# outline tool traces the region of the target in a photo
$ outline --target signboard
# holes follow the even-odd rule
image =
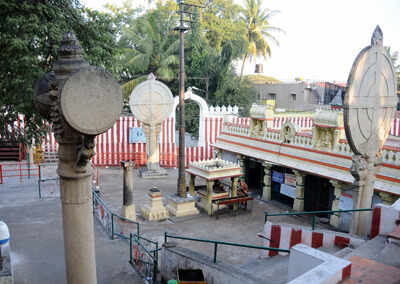
[[[136,127],[130,127],[129,130],[129,143],[146,143],[146,137],[142,128]]]
[[[348,194],[342,193],[339,200],[339,209],[342,210],[348,210],[353,209],[353,201],[352,196]]]
[[[291,186],[286,184],[281,184],[281,189],[280,193],[287,196],[292,198],[295,199],[296,197],[296,187]]]
[[[296,176],[293,174],[285,174],[285,184],[296,187]]]
[[[281,184],[284,183],[284,174],[276,171],[272,171],[272,181],[276,182]]]

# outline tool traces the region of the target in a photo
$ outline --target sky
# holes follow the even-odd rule
[[[266,60],[257,57],[257,63],[262,63],[264,68],[264,74],[285,81],[290,81],[298,77],[310,80],[320,80],[346,82],[353,62],[361,49],[370,44],[371,35],[378,24],[383,32],[383,41],[385,46],[390,46],[392,51],[400,51],[400,0],[337,0],[333,1],[321,0],[264,0],[264,7],[273,10],[281,11],[271,19],[270,25],[282,28],[286,33],[274,33],[280,42],[279,47],[271,44],[272,56]],[[116,0],[80,0],[84,5],[91,8],[100,9],[105,3],[110,2],[117,4],[123,2]],[[254,60],[246,65],[245,74],[253,74],[255,67]],[[235,0],[239,5],[243,0]],[[136,1],[143,5],[144,0]]]

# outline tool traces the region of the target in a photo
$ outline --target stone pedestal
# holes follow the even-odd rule
[[[152,188],[154,189],[151,189],[148,195],[150,199],[150,204],[146,205],[141,208],[142,215],[146,220],[151,221],[166,220],[169,216],[168,212],[166,209],[163,204],[162,196],[161,192],[157,189]]]
[[[195,215],[199,214],[199,210],[195,207],[195,197],[190,196],[185,198],[180,197],[175,194],[168,196],[168,202],[167,209],[173,216],[180,217],[186,216]]]
[[[333,200],[331,210],[334,211],[339,210],[339,200],[343,189],[344,183],[339,181],[334,180],[330,180],[331,183],[334,187],[334,193],[335,199]],[[336,214],[330,216],[330,224],[335,227],[338,228],[340,224],[340,213],[334,213]]]
[[[134,204],[130,204],[132,205],[123,205],[121,209],[121,212],[122,216],[131,220],[136,221],[136,208]]]
[[[262,198],[262,200],[267,201],[271,200],[271,192],[272,188],[271,187],[271,169],[273,165],[271,164],[265,163],[263,164],[264,168],[264,181],[263,179],[264,184]]]
[[[294,201],[293,206],[293,210],[298,211],[304,211],[304,186],[305,174],[299,171],[297,171],[295,170],[294,172],[296,176],[296,198]]]

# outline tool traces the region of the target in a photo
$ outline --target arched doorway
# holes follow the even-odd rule
[[[186,100],[192,100],[198,104],[200,110],[199,117],[199,125],[198,130],[199,128],[198,146],[204,146],[205,144],[204,129],[204,123],[205,118],[208,113],[208,106],[205,100],[199,96],[193,93],[191,88],[190,86],[186,92],[185,91],[184,98]],[[175,96],[174,99],[174,104],[171,116],[173,118],[174,128],[172,129],[175,129],[176,123],[176,109],[179,104],[179,96]]]

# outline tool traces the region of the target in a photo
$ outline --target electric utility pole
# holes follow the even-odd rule
[[[185,88],[184,83],[185,78],[184,67],[184,33],[191,28],[185,25],[185,22],[191,23],[193,22],[184,19],[185,14],[191,16],[193,13],[185,11],[185,7],[202,7],[194,4],[186,4],[181,0],[179,2],[179,14],[180,16],[179,25],[174,29],[179,31],[179,37],[180,41],[179,46],[179,64],[180,68],[179,73],[179,165],[178,184],[177,193],[179,197],[186,198],[185,164],[185,131],[184,108],[184,92]]]

